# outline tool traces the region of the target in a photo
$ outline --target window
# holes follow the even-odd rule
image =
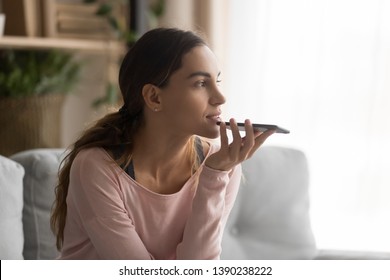
[[[274,135],[267,144],[297,147],[304,151],[309,159],[311,178],[311,210],[312,224],[319,248],[390,251],[390,48],[390,1],[382,0],[261,0],[230,0],[230,44],[227,77],[224,81],[228,99],[227,112],[238,119],[251,118],[252,122],[273,123],[292,130],[290,135]]]

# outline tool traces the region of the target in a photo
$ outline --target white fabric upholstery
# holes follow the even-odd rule
[[[54,191],[57,181],[57,175],[60,162],[63,151],[62,149],[38,149],[21,152],[10,157],[19,163],[24,167],[26,174],[24,178],[24,197],[23,224],[25,240],[23,255],[25,259],[54,259],[58,254],[55,245],[55,238],[50,228],[50,214],[54,199]]]
[[[222,259],[312,259],[316,254],[316,248],[309,217],[309,175],[306,157],[298,150],[287,148],[265,146],[255,153],[252,158],[243,163],[243,181],[235,205],[229,218],[225,232],[222,246],[223,250]]]
[[[23,181],[24,171],[22,166],[11,160],[0,155],[0,259],[23,259],[23,244],[24,240],[23,235],[22,213],[23,205]]]

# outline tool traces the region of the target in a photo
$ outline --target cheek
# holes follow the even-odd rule
[[[185,115],[189,113],[194,114],[194,113],[201,114],[202,114],[207,107],[207,98],[201,94],[191,93],[187,92],[183,92],[183,96],[178,97],[177,99],[173,101],[170,107],[175,111],[183,113]]]

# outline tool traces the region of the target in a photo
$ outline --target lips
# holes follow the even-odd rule
[[[220,113],[216,114],[206,116],[207,119],[217,122],[217,121],[221,121]]]

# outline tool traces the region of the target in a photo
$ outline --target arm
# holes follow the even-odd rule
[[[204,166],[200,176],[196,193],[193,201],[192,210],[187,222],[184,232],[182,242],[178,245],[177,252],[177,259],[219,259],[221,251],[221,245],[223,230],[229,213],[233,204],[239,187],[241,174],[241,166],[237,165],[231,172],[215,170],[208,167]]]
[[[220,246],[223,232],[227,219],[237,194],[241,175],[241,167],[240,163],[251,157],[254,153],[274,131],[270,130],[263,133],[259,132],[255,133],[249,120],[245,120],[245,126],[246,136],[242,139],[234,119],[230,120],[233,137],[233,142],[229,145],[225,122],[220,124],[221,147],[217,152],[209,156],[205,161],[204,169],[201,174],[197,191],[193,203],[193,208],[184,232],[183,241],[179,246],[177,252],[177,257],[185,259],[218,259],[220,255],[221,250]],[[233,170],[230,177],[229,170]]]
[[[152,259],[152,257],[145,247],[142,241],[135,230],[133,223],[124,207],[122,193],[120,189],[120,182],[112,169],[111,162],[104,162],[101,160],[95,160],[90,150],[78,156],[73,163],[71,171],[71,177],[68,196],[68,207],[74,207],[74,209],[69,209],[68,212],[72,211],[76,213],[83,228],[100,258],[105,259]]]

